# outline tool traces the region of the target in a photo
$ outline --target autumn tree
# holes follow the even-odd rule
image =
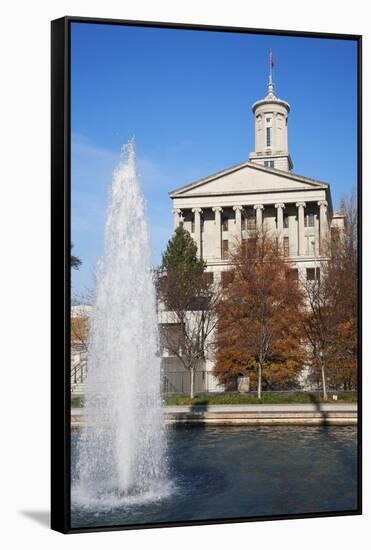
[[[71,378],[74,383],[82,382],[85,376],[85,369],[87,360],[89,331],[89,315],[84,306],[80,306],[79,308],[75,308],[74,313],[71,317],[70,327],[71,331]]]
[[[306,307],[302,317],[302,321],[304,329],[309,362],[313,372],[319,372],[324,400],[328,399],[327,388],[327,370],[337,351],[337,347],[335,321],[337,314],[340,295],[338,290],[335,286],[333,287],[328,274],[328,267],[322,262],[319,267],[313,268],[314,275],[313,279],[302,279],[301,283],[304,293]]]
[[[84,306],[81,306],[81,310],[71,317],[71,342],[77,344],[84,352],[88,352],[88,336],[89,324],[88,313],[84,310]]]
[[[166,321],[161,324],[161,337],[163,344],[173,355],[177,357],[184,367],[190,374],[190,397],[194,398],[195,372],[198,364],[206,358],[209,344],[208,340],[216,324],[215,310],[218,299],[218,291],[205,272],[205,262],[197,256],[197,246],[188,231],[180,223],[168,245],[162,259],[162,263],[157,283],[160,301],[165,309]]]
[[[345,389],[356,388],[357,370],[357,252],[357,214],[355,197],[342,199],[341,207],[345,216],[344,229],[332,227],[327,238],[320,243],[326,259],[318,263],[318,267],[313,270],[313,277],[301,281],[306,305],[302,319],[310,362],[314,373],[319,372],[324,400],[328,399],[328,383],[333,387],[341,386]]]
[[[335,359],[337,365],[331,364],[330,373],[336,375],[330,377],[330,382],[341,386],[345,389],[353,389],[357,387],[358,332],[358,249],[357,226],[357,212],[356,195],[352,193],[351,197],[343,197],[340,204],[340,209],[345,217],[344,231],[340,234],[333,231],[331,246],[332,252],[329,267],[329,277],[333,280],[338,279],[338,284],[341,290],[338,317],[336,321],[336,336],[338,343],[337,353]]]
[[[232,265],[230,275],[230,284],[224,289],[223,298],[218,305],[218,320],[215,345],[216,351],[216,360],[215,373],[222,382],[239,375],[256,374],[258,398],[261,399],[263,374],[268,380],[271,372],[279,379],[295,378],[302,367],[304,359],[304,351],[301,341],[299,314],[302,303],[302,297],[295,273],[284,259],[276,240],[264,232],[254,238],[241,243],[232,257]]]

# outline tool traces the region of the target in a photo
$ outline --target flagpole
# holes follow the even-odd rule
[[[269,57],[269,84],[272,84],[272,50],[270,50]]]
[[[273,67],[274,65],[273,60],[273,56],[272,51],[270,48],[269,57],[269,74],[268,93],[268,97],[273,97],[274,95],[274,87],[272,79]]]

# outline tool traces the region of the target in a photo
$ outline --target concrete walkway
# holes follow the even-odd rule
[[[308,404],[247,405],[208,405],[170,406],[164,407],[166,424],[209,424],[232,425],[357,425],[357,403],[338,403],[318,404],[312,403]],[[71,409],[71,427],[77,427],[83,424],[84,411],[80,408]]]

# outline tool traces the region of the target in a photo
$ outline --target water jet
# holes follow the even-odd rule
[[[166,482],[167,468],[165,449],[166,445],[160,393],[161,371],[158,350],[158,332],[155,290],[151,267],[149,239],[144,202],[139,186],[136,168],[135,144],[131,140],[123,149],[119,165],[114,172],[109,197],[104,239],[104,252],[98,268],[93,310],[90,322],[88,353],[88,371],[86,383],[85,411],[86,421],[79,438],[76,477],[74,481],[74,497],[85,504],[110,503],[137,500],[141,498],[157,498]]]

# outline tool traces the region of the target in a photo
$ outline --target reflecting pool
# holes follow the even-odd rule
[[[143,498],[126,499],[114,506],[98,507],[80,504],[72,488],[72,511],[71,526],[75,528],[216,519],[252,517],[271,515],[309,513],[356,510],[357,504],[357,427],[286,427],[252,427],[244,426],[238,427],[222,426],[172,427],[167,428],[167,451],[170,470],[170,482],[157,493]],[[79,431],[72,432],[72,477],[74,480]]]

